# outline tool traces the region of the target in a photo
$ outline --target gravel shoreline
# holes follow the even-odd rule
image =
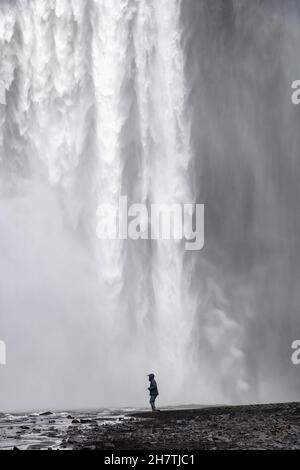
[[[109,442],[103,443],[103,436],[99,435],[100,441],[91,434],[85,443],[98,449],[113,448],[120,450],[131,449],[153,450],[157,449],[166,450],[205,450],[258,449],[262,450],[273,449],[300,449],[300,403],[287,404],[262,405],[231,407],[222,407],[187,410],[168,410],[155,413],[136,413],[132,414],[133,421],[127,421],[115,426],[109,433]]]
[[[230,406],[188,409],[166,409],[156,413],[144,412],[105,415],[97,413],[57,414],[30,415],[15,417],[11,416],[9,422],[5,421],[4,415],[0,416],[0,449],[35,449],[124,450],[210,450],[252,449],[267,450],[300,449],[300,403],[241,406]]]

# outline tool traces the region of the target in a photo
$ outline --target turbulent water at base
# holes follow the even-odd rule
[[[0,338],[6,342],[8,364],[0,369],[1,382],[0,409],[5,410],[115,406],[141,406],[147,399],[147,373],[155,371],[160,385],[160,404],[193,403],[234,403],[299,399],[299,375],[290,360],[292,341],[300,336],[299,321],[300,227],[298,214],[300,163],[299,113],[290,100],[292,80],[299,79],[300,9],[296,1],[226,0],[20,0],[0,2]],[[100,204],[118,204],[120,195],[127,195],[129,203],[205,203],[206,245],[201,252],[186,252],[182,242],[155,240],[100,240],[97,236],[97,210]]]

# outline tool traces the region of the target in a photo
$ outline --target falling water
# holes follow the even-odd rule
[[[293,179],[299,170],[296,128],[290,109],[289,81],[299,78],[290,58],[298,45],[299,18],[291,14],[298,10],[292,0],[283,12],[279,2],[271,14],[268,2],[246,1],[162,0],[22,0],[0,2],[0,192],[0,337],[7,345],[7,364],[2,370],[0,408],[9,409],[81,407],[144,404],[147,373],[154,371],[159,379],[162,403],[235,402],[295,398],[297,383],[289,358],[290,334],[296,322],[297,293],[293,283],[300,264],[289,265],[291,250],[296,247],[296,235],[290,236],[289,230],[300,230],[292,215],[296,213],[297,184]],[[101,204],[118,204],[120,195],[127,195],[129,203],[199,203],[206,204],[206,248],[201,252],[186,252],[182,242],[161,240],[100,240],[97,236],[97,211]],[[271,44],[276,38],[279,56],[272,56]],[[278,332],[283,332],[281,350],[276,348]],[[275,97],[267,92],[269,86],[279,92]],[[284,385],[277,377],[286,370]],[[288,163],[295,167],[292,175]]]

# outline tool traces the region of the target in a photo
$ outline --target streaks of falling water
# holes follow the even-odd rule
[[[96,120],[96,162],[95,194],[97,201],[97,205],[110,204],[117,208],[122,191],[122,186],[124,162],[124,151],[122,147],[122,137],[125,123],[128,118],[128,104],[126,95],[124,91],[130,71],[130,27],[134,10],[134,2],[127,0],[118,0],[113,2],[109,0],[94,2],[94,9],[92,15],[93,36],[92,41],[92,71],[95,96]],[[104,283],[104,291],[108,292],[108,298],[107,311],[111,321],[115,322],[113,315],[123,310],[119,297],[123,288],[124,246],[122,240],[103,240],[96,244],[100,275]]]
[[[184,59],[181,44],[181,34],[179,21],[180,13],[180,2],[161,1],[158,7],[157,1],[141,3],[139,8],[135,41],[138,73],[138,96],[143,155],[143,193],[147,195],[149,203],[181,204],[195,202],[195,196],[192,192],[192,181],[189,171],[189,165],[192,159],[192,150],[190,144],[190,131],[188,117],[185,111],[186,89],[184,71]],[[185,262],[184,248],[182,244],[174,241],[153,240],[153,264],[152,279],[155,296],[155,321],[159,345],[157,361],[163,362],[163,369],[170,371],[165,380],[170,381],[175,369],[182,377],[188,360],[187,353],[195,308],[187,282],[192,266]]]
[[[102,371],[106,365],[116,384],[118,374],[123,380],[125,367],[133,382],[149,368],[161,371],[165,388],[175,372],[181,377],[174,389],[174,398],[180,397],[186,371],[191,367],[190,346],[196,308],[196,299],[191,290],[191,281],[194,271],[194,259],[186,254],[182,243],[162,240],[152,241],[143,246],[117,240],[101,241],[96,238],[97,209],[100,204],[117,204],[124,186],[136,186],[134,202],[180,204],[195,202],[192,173],[193,155],[190,140],[190,125],[186,107],[186,90],[180,21],[181,2],[177,0],[93,0],[86,2],[79,0],[20,0],[15,7],[5,2],[0,8],[0,78],[6,90],[6,103],[0,123],[1,174],[5,180],[25,175],[30,184],[37,177],[46,177],[60,204],[55,211],[62,216],[67,227],[61,229],[68,240],[78,233],[80,249],[86,257],[92,255],[98,276],[99,303],[95,313],[102,318],[98,334],[96,317],[88,327],[109,350],[93,350],[93,363]],[[129,138],[126,132],[135,107],[137,119],[134,143],[139,150],[137,157],[130,154]],[[121,401],[124,394],[115,386],[102,397],[103,403],[112,395]],[[84,275],[78,272],[70,292],[81,291]],[[35,236],[41,241],[49,235],[40,222]],[[126,169],[127,161],[137,159],[137,176]],[[83,315],[74,298],[71,314]],[[50,251],[44,255],[46,264],[54,263]],[[15,309],[16,316],[23,314],[23,307],[18,305]],[[42,298],[46,313],[50,298]],[[38,295],[26,290],[24,299]],[[54,282],[52,275],[45,279],[45,285]],[[89,376],[98,375],[95,365]],[[61,329],[65,334],[67,329],[61,320]],[[29,370],[34,377],[38,370]],[[57,363],[64,363],[58,356]],[[117,327],[118,335],[112,333]],[[59,282],[64,287],[65,279]]]

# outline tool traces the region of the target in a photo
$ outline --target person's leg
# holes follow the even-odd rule
[[[157,397],[158,396],[154,396],[153,399],[153,411],[156,411],[155,401]]]
[[[150,404],[153,412],[154,410],[155,412],[155,399],[156,397],[152,395],[150,397]]]

